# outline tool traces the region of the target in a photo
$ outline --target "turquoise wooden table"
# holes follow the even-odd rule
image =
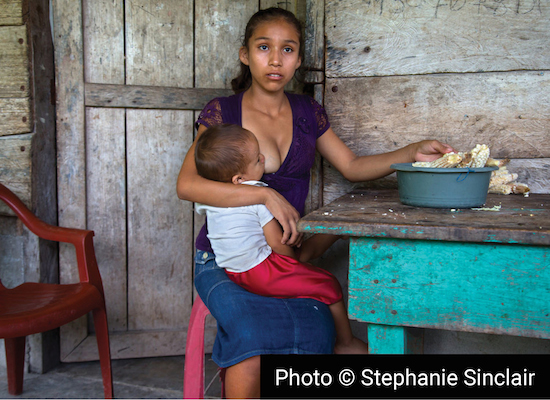
[[[397,190],[370,190],[352,192],[301,219],[298,225],[300,231],[308,233],[324,233],[350,236],[349,265],[348,311],[351,319],[367,322],[369,352],[383,354],[400,354],[418,351],[422,328],[426,328],[511,335],[550,339],[550,194],[532,194],[528,197],[517,195],[489,195],[484,209],[441,209],[412,207],[400,204]]]

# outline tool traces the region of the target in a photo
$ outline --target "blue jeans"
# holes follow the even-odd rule
[[[279,299],[260,296],[247,291],[230,280],[223,269],[217,266],[214,254],[197,249],[195,260],[195,285],[201,298],[217,322],[218,330],[214,345],[212,358],[221,367],[227,367],[254,356],[264,354],[332,354],[335,340],[335,331],[333,319],[328,306],[316,300],[310,299]]]

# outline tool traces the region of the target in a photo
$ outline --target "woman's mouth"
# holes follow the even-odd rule
[[[275,73],[271,73],[267,75],[270,79],[273,79],[278,80],[283,78],[283,76],[279,74]]]

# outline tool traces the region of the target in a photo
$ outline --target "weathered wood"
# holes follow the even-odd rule
[[[88,229],[94,230],[96,236],[94,240],[98,262],[103,279],[107,305],[109,328],[111,332],[125,331],[127,327],[127,274],[126,255],[127,251],[126,208],[126,172],[125,111],[121,109],[86,108],[86,155],[87,219]],[[124,84],[124,9],[122,1],[103,0],[83,1],[82,6],[84,30],[84,71],[86,81],[107,84]],[[87,94],[87,84],[85,83],[85,102]],[[71,355],[74,358],[78,351],[73,351]]]
[[[87,190],[87,227],[95,232],[94,243],[98,263],[102,276],[108,310],[109,330],[114,331],[126,330],[127,324],[127,302],[126,255],[127,251],[126,212],[126,184],[125,110],[112,109],[88,108],[86,112],[86,129],[87,143],[86,160],[87,172],[86,176]]]
[[[442,2],[437,0],[398,2],[372,1],[367,2],[358,0],[342,1],[331,0],[326,2],[327,66],[326,71],[328,77],[346,77],[417,74],[445,72],[463,72],[502,71],[528,69],[547,69],[550,61],[550,55],[545,49],[550,39],[550,3],[546,0],[535,1],[491,0],[481,2],[463,1]]]
[[[85,81],[104,84],[124,84],[124,0],[84,0],[82,4],[83,20],[85,34],[84,38],[85,66],[84,64]],[[88,95],[88,88],[86,84],[86,102]]]
[[[238,73],[240,69],[240,63],[238,54],[247,21],[258,9],[258,2],[236,2],[210,0],[195,2],[195,27],[196,31],[195,56],[196,63],[195,74],[195,86],[202,88],[231,88],[231,81]]]
[[[52,5],[53,36],[57,39],[54,47],[55,55],[57,154],[58,221],[59,225],[77,228],[86,228],[86,191],[85,168],[85,125],[82,20],[81,2],[69,0],[56,0]],[[87,335],[87,325],[85,317],[60,328],[61,342],[61,359],[71,352]],[[60,283],[78,282],[77,273],[73,267],[76,263],[74,249],[69,245],[60,244],[59,259]]]
[[[123,333],[119,332],[110,335],[111,359],[120,359],[154,357],[165,357],[185,354],[185,347],[187,335],[187,330],[165,331],[154,330],[156,331],[130,332]],[[97,344],[95,335],[89,335],[73,353],[63,360],[65,362],[76,362],[98,360]],[[205,332],[205,347],[211,349],[213,345],[216,333],[215,323],[212,327],[206,327]]]
[[[189,0],[166,0],[162,2],[156,2],[145,0],[126,2],[126,83],[130,85],[143,85],[189,87],[193,86],[192,62],[193,58],[193,2]]]
[[[30,78],[30,58],[27,29],[26,25],[20,26],[4,26],[0,27],[0,71],[0,97],[4,98],[9,97],[21,98],[30,96],[31,91]]]
[[[309,69],[318,71],[317,74],[312,74],[308,82],[320,83],[324,80],[324,76],[325,58],[325,32],[324,28],[325,12],[325,6],[324,2],[312,0],[305,0],[306,14],[304,20],[305,38],[305,56],[304,65]]]
[[[548,294],[547,288],[550,281],[549,239],[544,246],[530,246],[495,244],[484,244],[419,240],[355,238],[350,245],[350,272],[349,309],[351,317],[373,324],[405,326],[511,335],[550,339],[550,326]],[[500,221],[497,226],[507,229]]]
[[[23,98],[0,98],[0,137],[10,135],[26,133],[32,132],[33,124],[33,116],[30,97],[25,97]]]
[[[127,150],[128,198],[128,324],[129,330],[174,329],[183,329],[187,326],[191,309],[192,283],[192,204],[178,199],[174,190],[183,156],[192,144],[192,111],[127,110]]]
[[[6,186],[11,190],[31,209],[31,184],[32,168],[31,147],[33,135],[31,134],[20,135],[7,137],[0,137],[0,182]],[[0,215],[15,215],[11,209],[3,202],[0,202]]]
[[[450,144],[456,149],[467,151],[480,142],[489,145],[493,157],[528,158],[550,157],[549,127],[547,122],[550,118],[550,97],[546,94],[550,89],[550,74],[529,71],[520,72],[473,74],[450,74],[421,76],[339,79],[328,79],[325,94],[325,105],[335,132],[358,154],[374,154],[396,149],[424,139],[437,139]]]
[[[234,93],[228,89],[181,88],[154,86],[124,85],[118,85],[91,83],[85,84],[86,96],[85,100],[86,106],[153,109],[202,110],[208,101],[215,97],[224,96]]]
[[[0,3],[0,25],[4,26],[7,25],[22,25],[25,23],[28,13],[28,0],[2,0]]]
[[[385,238],[469,242],[480,242],[550,246],[550,194],[533,194],[528,197],[520,195],[487,195],[486,208],[500,206],[499,211],[481,211],[473,209],[444,209],[413,207],[400,204],[397,190],[372,190],[351,192],[301,219],[298,224],[298,229],[302,232]]]
[[[367,324],[368,338],[368,350],[369,354],[422,354],[422,343],[421,345],[422,336],[413,336],[412,332],[409,332],[409,329],[401,326],[383,326],[375,324]],[[349,316],[354,317],[354,312]],[[420,329],[413,331],[421,331]],[[416,344],[420,341],[420,345]],[[415,332],[418,335],[418,332]]]

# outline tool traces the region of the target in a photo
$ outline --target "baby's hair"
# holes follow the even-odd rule
[[[207,179],[224,182],[231,182],[234,175],[241,173],[245,171],[250,160],[245,152],[246,146],[252,138],[253,141],[256,137],[249,131],[237,125],[231,124],[223,124],[208,127],[197,140],[195,151],[195,161],[197,170],[199,175]]]
[[[295,28],[299,37],[299,55],[302,61],[304,60],[304,41],[302,24],[293,13],[284,9],[276,7],[271,7],[257,12],[251,17],[247,24],[243,41],[241,46],[248,48],[249,41],[258,26],[265,22],[269,22],[280,19],[284,20]],[[252,82],[252,78],[249,66],[246,65],[241,62],[239,75],[231,81],[232,88],[235,93],[239,93],[249,88]]]

